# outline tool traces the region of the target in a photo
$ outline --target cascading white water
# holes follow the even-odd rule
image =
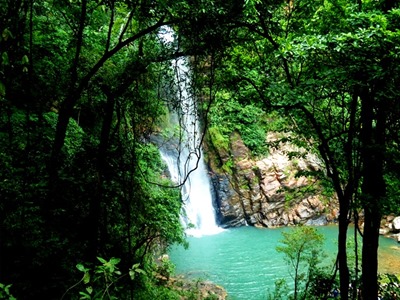
[[[189,225],[187,231],[188,235],[198,236],[214,234],[223,231],[216,223],[216,214],[212,203],[211,186],[201,147],[201,134],[197,113],[197,108],[193,96],[189,93],[190,87],[190,82],[189,69],[187,66],[187,58],[183,57],[172,61],[175,72],[178,95],[180,106],[178,110],[180,130],[184,133],[175,149],[160,149],[161,155],[168,167],[172,180],[178,184],[183,184],[181,191],[184,204],[182,219],[185,225]],[[173,41],[173,33],[171,28],[165,28],[161,35],[164,42],[169,42]]]

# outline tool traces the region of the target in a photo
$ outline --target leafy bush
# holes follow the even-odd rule
[[[290,274],[294,281],[294,290],[293,299],[303,299],[309,292],[310,283],[317,269],[318,264],[321,262],[322,255],[323,235],[317,232],[316,228],[305,226],[297,227],[289,231],[282,231],[283,239],[279,241],[281,244],[276,247],[277,251],[284,254],[284,258],[288,265]]]
[[[383,274],[379,276],[380,285],[379,288],[379,292],[381,299],[397,299],[400,295],[400,279],[398,275],[397,276],[393,274]]]
[[[213,128],[210,133],[210,137],[215,145],[219,145],[225,149],[227,148],[227,141],[229,141],[229,136],[235,131],[239,132],[244,143],[252,152],[255,155],[260,155],[266,153],[266,131],[265,114],[258,106],[251,104],[241,104],[236,100],[231,98],[229,94],[222,94],[216,101],[215,105],[211,107],[210,114],[210,128]]]

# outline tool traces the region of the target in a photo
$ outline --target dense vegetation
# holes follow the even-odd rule
[[[141,298],[158,299],[153,270],[153,258],[163,253],[170,243],[183,243],[183,229],[180,223],[181,202],[178,189],[162,188],[171,185],[162,175],[165,169],[157,148],[148,142],[149,135],[159,129],[169,101],[171,106],[178,100],[173,97],[172,74],[168,61],[177,54],[174,46],[162,42],[158,34],[164,25],[179,22],[180,3],[165,3],[118,1],[2,1],[0,12],[1,50],[0,97],[0,144],[1,162],[0,175],[1,263],[0,282],[13,283],[13,290],[18,299],[59,299],[67,289],[79,281],[81,270],[93,270],[99,264],[116,276],[114,265],[119,261],[119,276],[106,279],[106,286],[118,278],[118,296],[123,299],[143,291]],[[78,295],[78,288],[68,292],[67,299]],[[133,280],[126,274],[142,270]]]
[[[398,184],[398,151],[394,150],[398,145],[399,93],[398,89],[399,77],[398,61],[399,29],[398,25],[399,13],[396,1],[358,1],[353,3],[346,1],[290,1],[286,2],[248,1],[241,18],[235,21],[237,26],[230,32],[234,40],[219,71],[223,93],[216,97],[216,102],[231,98],[246,110],[250,106],[255,107],[245,116],[252,119],[259,108],[263,109],[276,120],[277,113],[285,117],[285,121],[274,122],[291,134],[291,141],[319,154],[326,167],[325,174],[329,179],[338,197],[340,206],[338,250],[338,265],[342,300],[357,296],[354,291],[351,296],[348,291],[349,283],[362,286],[363,299],[375,299],[378,293],[377,278],[377,262],[378,232],[382,214],[397,211],[398,191],[392,187]],[[355,273],[348,268],[347,238],[347,227],[351,220],[358,220],[361,211],[364,220],[361,280],[356,266]],[[223,116],[243,123],[243,118],[239,112]],[[220,134],[227,132],[225,127],[229,122],[215,123]],[[218,137],[215,145],[225,140],[216,134],[214,128],[211,137]],[[236,125],[232,130],[241,130],[240,125]],[[231,106],[224,105],[226,113]],[[250,149],[253,144],[246,142]]]
[[[175,297],[172,292],[158,284],[153,272],[157,267],[153,260],[171,244],[184,242],[184,232],[179,220],[181,202],[178,190],[169,188],[157,147],[149,142],[150,136],[163,128],[170,107],[178,107],[179,99],[169,61],[183,55],[192,57],[194,92],[201,102],[203,123],[215,145],[226,148],[231,132],[239,132],[247,146],[257,155],[266,154],[265,133],[269,130],[282,130],[291,134],[292,142],[319,154],[326,167],[325,173],[337,195],[340,204],[338,264],[342,299],[349,299],[348,287],[350,281],[359,286],[359,274],[350,272],[347,259],[347,227],[349,220],[356,220],[362,210],[364,219],[362,278],[363,299],[377,299],[377,262],[378,232],[381,215],[391,212],[399,213],[399,78],[400,12],[397,1],[278,1],[256,0],[237,1],[57,0],[2,0],[0,7],[0,237],[0,282],[13,285],[14,294],[20,299],[58,299],[68,290],[68,298],[78,294],[73,288],[83,272],[82,284],[94,283],[85,293],[97,285],[97,292],[106,293],[111,290],[121,298],[146,298]],[[159,37],[166,25],[175,29],[176,39],[168,44]]]

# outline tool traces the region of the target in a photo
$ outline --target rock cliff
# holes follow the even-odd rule
[[[300,172],[315,172],[321,170],[321,164],[317,157],[287,143],[277,143],[277,148],[270,148],[269,156],[259,159],[251,158],[251,154],[238,133],[233,133],[230,138],[229,149],[219,149],[211,144],[207,150],[209,154],[209,163],[214,190],[214,196],[220,223],[224,227],[232,227],[246,225],[269,227],[293,225],[298,224],[323,225],[336,220],[338,215],[337,202],[332,195],[323,195],[323,190],[318,180],[311,176],[298,176]],[[275,134],[269,134],[266,141],[270,144],[279,140]],[[293,153],[297,153],[296,159],[289,159]]]

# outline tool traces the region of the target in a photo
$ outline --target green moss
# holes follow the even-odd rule
[[[234,163],[232,158],[231,158],[225,162],[222,166],[221,169],[225,172],[229,174],[233,174]]]
[[[229,150],[229,139],[222,134],[219,128],[214,126],[215,127],[210,127],[208,131],[209,135],[210,138],[213,145],[219,153],[220,152],[226,152],[226,154]]]

